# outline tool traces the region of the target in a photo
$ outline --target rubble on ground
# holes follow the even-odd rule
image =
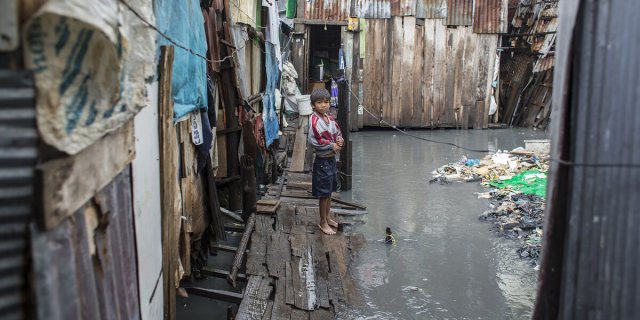
[[[433,178],[430,183],[437,182],[441,184],[455,182],[465,182],[482,181],[482,185],[491,188],[488,192],[478,193],[478,198],[488,199],[490,203],[490,209],[479,215],[479,220],[492,222],[498,235],[511,239],[521,241],[517,253],[521,258],[529,259],[537,266],[541,252],[541,242],[543,231],[546,183],[546,177],[549,166],[549,156],[545,153],[537,153],[519,148],[508,152],[499,151],[482,159],[469,159],[464,157],[457,161],[440,167],[433,172]]]

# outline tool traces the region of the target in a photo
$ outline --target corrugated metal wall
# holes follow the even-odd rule
[[[473,0],[448,0],[447,5],[447,13],[446,24],[450,26],[468,26],[472,25],[473,19]]]
[[[35,117],[35,109],[33,81],[29,73],[16,71],[0,70],[0,257],[0,319],[20,319],[27,318],[25,314],[25,303],[27,299],[27,284],[26,277],[28,273],[27,255],[28,251],[28,225],[33,215],[33,195],[34,169],[37,153],[37,133]]]
[[[476,33],[506,33],[508,25],[507,16],[508,4],[507,0],[484,0],[482,1],[476,1],[475,6],[473,22],[473,31]]]
[[[305,18],[309,19],[335,21],[342,21],[347,20],[350,16],[351,0],[310,0],[308,1],[304,0],[305,12]]]
[[[640,31],[640,7],[634,1],[562,1],[560,11],[561,34],[558,45],[558,69],[554,79],[553,150],[552,157],[584,165],[554,163],[551,168],[551,175],[548,193],[552,196],[548,205],[541,275],[542,281],[534,319],[640,319],[640,241],[638,205],[640,190],[640,94],[638,87],[640,80],[640,61],[635,58],[640,50]],[[554,230],[547,236],[547,229]]]

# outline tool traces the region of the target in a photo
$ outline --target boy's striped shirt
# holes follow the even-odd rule
[[[327,114],[326,115],[329,120],[329,123],[325,122],[322,116],[315,112],[310,117],[309,122],[308,141],[314,148],[317,156],[324,157],[330,157],[335,155],[331,146],[331,143],[335,143],[339,137],[343,137],[338,124],[331,115]]]

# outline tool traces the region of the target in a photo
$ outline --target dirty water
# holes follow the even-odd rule
[[[497,237],[490,230],[491,224],[479,221],[477,216],[488,208],[489,202],[484,199],[478,199],[474,193],[484,191],[479,183],[428,184],[432,171],[441,165],[457,160],[463,155],[480,158],[483,154],[464,151],[450,146],[421,141],[391,130],[353,132],[353,190],[342,194],[343,198],[365,203],[369,209],[365,224],[357,227],[356,231],[364,234],[368,245],[358,253],[353,270],[353,274],[364,296],[364,303],[339,317],[345,319],[528,319],[532,313],[537,273],[529,263],[519,259],[516,253],[517,242]],[[427,138],[454,143],[474,148],[491,150],[510,149],[524,145],[523,140],[547,138],[544,132],[519,129],[500,129],[502,130],[464,131],[449,130],[415,131],[411,133]],[[386,226],[391,228],[397,241],[395,247],[382,243]]]

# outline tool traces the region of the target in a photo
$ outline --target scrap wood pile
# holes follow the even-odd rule
[[[478,193],[478,198],[490,199],[491,209],[486,211],[479,216],[480,220],[493,222],[495,228],[499,235],[512,239],[517,239],[521,241],[520,247],[517,252],[523,258],[531,259],[532,263],[537,265],[540,254],[545,202],[545,194],[549,157],[548,153],[538,153],[519,148],[508,152],[499,151],[482,159],[468,159],[464,157],[457,161],[440,167],[433,172],[433,178],[430,183],[438,182],[442,184],[452,182],[465,182],[481,181],[484,186],[491,188],[490,192]]]

